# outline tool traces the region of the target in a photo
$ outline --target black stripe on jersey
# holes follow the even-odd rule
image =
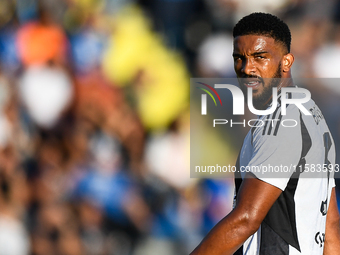
[[[273,135],[276,136],[278,132],[281,122],[282,118],[282,116],[281,111],[278,118],[279,120],[276,125]],[[292,98],[292,94],[290,91],[288,94],[288,98],[290,99]],[[277,100],[279,100],[279,105],[277,109],[279,108],[280,105],[281,107],[281,97]],[[274,118],[275,120],[275,117]],[[269,131],[268,132],[269,134]]]
[[[266,120],[268,121],[265,121],[265,124],[263,130],[262,135],[265,135],[266,129],[269,121],[267,120],[270,118],[270,114],[269,116],[268,114]]]
[[[281,97],[279,97],[278,100],[278,107],[282,106],[281,105]]]
[[[233,254],[234,255],[243,255],[243,245]]]
[[[260,255],[289,255],[289,246],[287,242],[285,241],[264,222],[262,222],[261,227],[261,240],[266,240],[265,242],[269,244],[267,245],[261,245],[260,248]]]
[[[279,120],[277,122],[273,135],[276,136],[278,132],[281,122],[282,118],[282,116],[281,111],[278,118]]]
[[[242,182],[242,179],[240,169],[240,157],[241,151],[240,151],[237,159],[235,167],[236,167],[236,170],[234,175],[234,179],[236,192],[236,197],[237,195]],[[242,151],[242,146],[241,149]]]
[[[296,223],[295,207],[295,203],[294,199],[295,193],[298,183],[300,174],[304,171],[305,163],[306,163],[305,158],[312,145],[311,138],[305,125],[302,118],[301,111],[300,114],[301,129],[302,143],[302,149],[300,159],[297,165],[298,165],[296,169],[302,169],[302,172],[298,171],[293,174],[288,183],[286,188],[275,202],[264,219],[264,223],[266,224],[278,235],[288,244],[292,246],[301,252],[297,234]],[[261,255],[270,253],[264,253],[265,251],[270,250],[276,245],[272,237],[267,235],[271,234],[265,231],[261,237],[260,252],[262,249],[263,253]],[[279,253],[279,250],[278,253],[271,253],[277,255],[286,255],[289,253]],[[262,223],[261,226],[262,229]]]
[[[278,99],[277,97],[278,105],[278,109],[281,105],[281,98],[282,94],[281,93],[281,88],[278,92]]]
[[[270,135],[271,134],[272,126],[273,126],[273,122],[271,120],[271,123],[269,127],[267,135]],[[279,109],[279,107],[277,107],[272,116],[272,119],[275,119],[276,117],[276,115]]]

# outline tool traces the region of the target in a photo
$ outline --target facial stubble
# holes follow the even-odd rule
[[[264,86],[263,90],[261,94],[256,96],[255,96],[253,92],[253,105],[255,109],[262,110],[266,109],[269,104],[271,103],[272,99],[272,89],[273,87],[277,87],[280,85],[282,76],[281,73],[281,62],[272,78],[270,78],[270,82],[269,82],[268,86]],[[242,89],[244,93],[247,93],[247,87],[243,86],[241,86],[241,90]],[[252,76],[248,76],[248,78],[252,78]],[[262,80],[261,78],[262,82],[264,82],[263,78]]]

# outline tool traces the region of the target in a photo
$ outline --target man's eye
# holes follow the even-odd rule
[[[262,56],[257,56],[254,58],[260,59],[264,59],[266,57]]]

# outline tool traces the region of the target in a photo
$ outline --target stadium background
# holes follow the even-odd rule
[[[214,224],[230,211],[233,194],[233,179],[189,179],[189,139],[190,131],[189,96],[189,77],[233,77],[232,46],[231,28],[239,18],[253,11],[271,12],[286,20],[292,31],[292,50],[296,58],[293,70],[293,77],[312,78],[340,78],[340,1],[301,0],[108,0],[0,0],[0,255],[76,255],[80,254],[99,255],[150,255],[154,254],[173,255],[188,254]],[[309,88],[323,111],[339,149],[340,123],[339,118],[340,86],[336,81]],[[234,161],[242,136],[234,142],[210,133],[209,144],[227,152],[228,160]]]

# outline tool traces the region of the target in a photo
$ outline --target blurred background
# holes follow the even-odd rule
[[[151,255],[155,254],[172,255],[188,254],[211,228],[217,222],[231,210],[233,193],[233,179],[190,179],[189,164],[190,119],[189,108],[189,77],[233,77],[232,42],[231,32],[234,25],[241,17],[255,11],[272,12],[287,22],[292,32],[292,51],[296,58],[292,76],[306,78],[340,78],[340,0],[254,0],[0,0],[0,255]],[[323,111],[339,149],[340,122],[339,118],[340,86],[335,79],[309,88]],[[228,159],[235,162],[240,145],[219,138],[217,133],[213,140],[215,144],[226,150]]]

